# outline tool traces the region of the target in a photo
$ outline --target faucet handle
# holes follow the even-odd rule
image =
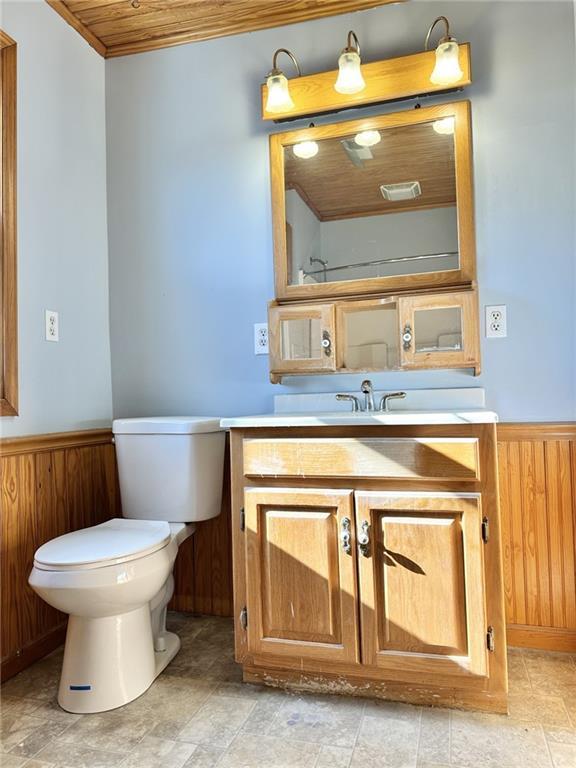
[[[388,412],[388,401],[391,399],[404,399],[406,396],[406,392],[400,391],[397,392],[387,393],[382,396],[380,400],[379,409],[381,411]]]
[[[352,404],[352,412],[360,412],[360,403],[359,398],[353,395],[349,394],[338,393],[335,397],[337,401],[350,401]]]

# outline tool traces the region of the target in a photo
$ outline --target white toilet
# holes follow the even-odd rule
[[[123,518],[73,532],[49,541],[37,550],[28,583],[46,602],[69,615],[68,627],[58,701],[65,710],[76,713],[93,713],[117,708],[140,696],[174,657],[180,648],[180,638],[166,630],[166,608],[174,589],[173,568],[179,545],[195,532],[195,522],[215,517],[220,513],[225,442],[225,432],[219,427],[219,419],[202,417],[163,418],[117,419],[113,424],[117,456]]]

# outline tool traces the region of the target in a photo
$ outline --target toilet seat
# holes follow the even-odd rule
[[[52,540],[40,547],[35,554],[34,564],[38,569],[51,571],[90,570],[124,563],[147,556],[166,546],[171,540],[172,533],[169,523],[161,521],[115,518],[101,524],[69,533]]]

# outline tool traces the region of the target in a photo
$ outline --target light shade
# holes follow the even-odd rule
[[[317,142],[313,141],[303,141],[293,146],[293,152],[296,157],[303,159],[309,159],[317,155],[319,148]]]
[[[450,135],[454,134],[455,126],[455,120],[452,116],[440,119],[433,122],[433,128],[435,132],[441,135]]]
[[[459,81],[463,75],[459,62],[459,45],[454,39],[441,42],[436,49],[436,61],[434,69],[430,77],[430,81],[434,84],[439,85],[451,85]]]
[[[361,61],[360,56],[356,51],[350,50],[344,50],[340,56],[338,61],[339,69],[339,74],[334,87],[337,92],[345,94],[353,94],[362,91],[365,87],[365,82],[361,70]]]
[[[267,78],[266,82],[268,91],[266,105],[266,111],[272,113],[280,113],[288,111],[294,107],[294,103],[290,95],[288,81],[285,75],[281,72],[277,71],[270,74]]]
[[[373,146],[377,144],[381,141],[381,136],[379,132],[375,130],[367,130],[356,134],[355,139],[355,143],[363,147],[369,147]]]

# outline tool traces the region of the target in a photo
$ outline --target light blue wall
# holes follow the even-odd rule
[[[508,306],[508,339],[482,341],[483,373],[479,379],[463,372],[388,373],[372,377],[380,388],[485,385],[489,404],[506,420],[575,419],[574,135],[575,123],[573,6],[572,2],[416,2],[107,61],[108,197],[113,390],[115,415],[198,413],[235,414],[271,411],[273,393],[357,388],[362,376],[298,378],[281,387],[268,384],[267,358],[253,356],[252,324],[266,319],[266,303],[273,295],[272,251],[267,134],[279,129],[259,121],[259,85],[277,46],[294,50],[307,73],[332,68],[350,27],[358,33],[366,61],[420,50],[428,24],[441,12],[449,13],[455,35],[472,43],[474,84],[462,97],[473,102],[478,263],[481,304],[504,303]]]
[[[4,437],[75,430],[109,425],[112,411],[109,328],[106,180],[105,65],[103,59],[43,1],[26,2],[2,2],[0,25],[18,44],[18,284],[19,334],[19,417],[2,417],[0,431]],[[59,311],[60,341],[56,343],[45,341],[44,314],[46,309]]]

